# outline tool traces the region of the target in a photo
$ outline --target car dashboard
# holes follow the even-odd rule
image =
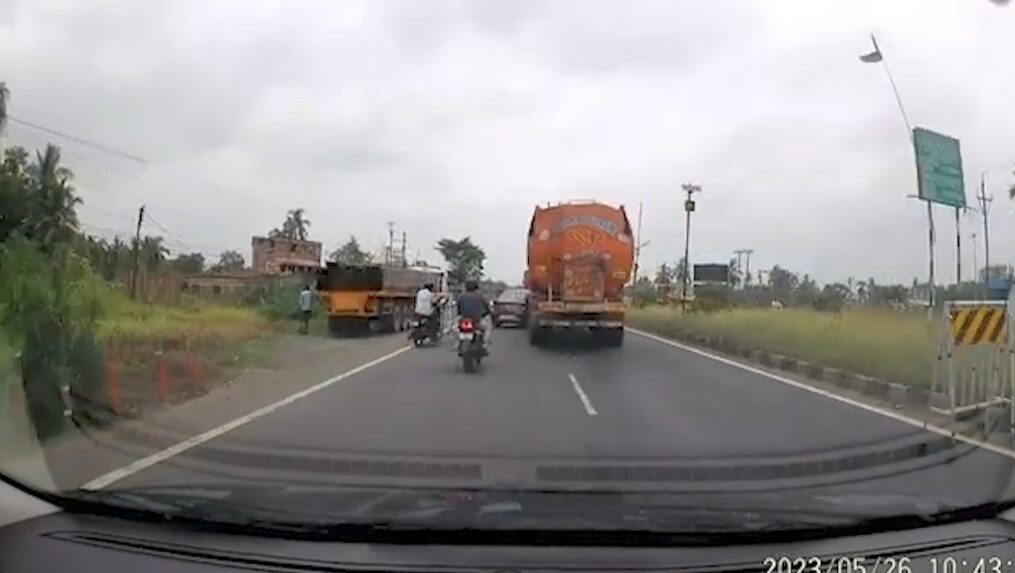
[[[426,531],[418,531],[396,543],[322,541],[216,532],[213,528],[195,528],[182,524],[141,522],[109,516],[73,513],[54,508],[0,527],[0,572],[13,573],[72,570],[78,573],[128,571],[197,573],[242,570],[275,571],[412,571],[416,572],[595,571],[645,571],[785,573],[1015,573],[1015,525],[1005,519],[979,520],[906,530],[804,540],[783,539],[750,544],[724,545],[720,535],[708,546],[650,546],[558,545],[551,534],[538,544],[514,544],[498,541],[496,534],[484,535],[481,540],[459,544],[433,543]]]

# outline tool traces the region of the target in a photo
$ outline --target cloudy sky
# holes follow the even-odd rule
[[[876,32],[913,123],[961,138],[969,201],[983,171],[994,200],[991,258],[1015,263],[1015,204],[1002,195],[1015,157],[1014,11],[983,0],[840,1],[791,0],[549,1],[259,1],[0,0],[0,76],[13,92],[5,143],[39,147],[50,141],[60,144],[85,204],[79,212],[87,230],[101,236],[130,233],[138,205],[145,203],[152,218],[146,231],[166,236],[174,250],[249,252],[250,237],[280,224],[288,207],[306,207],[313,235],[331,249],[353,233],[372,249],[384,244],[388,220],[408,234],[410,251],[438,260],[431,247],[439,238],[471,235],[488,253],[488,274],[513,282],[521,277],[528,220],[535,203],[585,197],[627,206],[632,218],[644,204],[644,268],[679,259],[683,246],[682,181],[703,186],[693,223],[692,260],[725,262],[736,248],[754,248],[753,268],[783,265],[826,281],[855,277],[905,281],[926,274],[926,211],[916,200],[912,151],[883,68],[857,61]],[[939,206],[938,278],[955,279],[954,214]],[[980,224],[975,212],[962,217],[965,273],[971,266],[970,236]],[[104,145],[122,155],[29,127],[24,122]]]

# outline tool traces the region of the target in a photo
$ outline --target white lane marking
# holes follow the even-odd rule
[[[574,389],[582,403],[589,416],[596,416],[598,413],[592,404],[589,398],[583,390],[573,373],[568,375]]]
[[[1015,451],[987,442],[960,434],[954,434],[951,430],[887,410],[824,390],[754,367],[729,359],[668,339],[646,332],[632,328],[626,327],[629,332],[682,350],[703,356],[777,381],[869,412],[878,414],[909,425],[943,436],[950,437],[963,442],[1015,460]]]
[[[413,348],[413,346],[405,346],[378,358],[321,382],[224,424],[133,462],[123,467],[98,477],[80,486],[85,490],[99,490],[125,478],[218,437],[294,402],[397,356],[404,352]]]

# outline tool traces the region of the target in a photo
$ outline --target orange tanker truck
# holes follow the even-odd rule
[[[608,346],[620,347],[623,342],[625,307],[622,298],[623,289],[630,277],[634,261],[634,247],[631,229],[624,207],[616,208],[596,202],[567,202],[535,210],[529,229],[525,285],[532,293],[527,324],[529,339],[534,346],[543,343],[554,329],[586,329]]]

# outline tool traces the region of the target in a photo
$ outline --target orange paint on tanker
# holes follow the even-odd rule
[[[624,286],[630,278],[633,266],[634,248],[631,228],[624,208],[590,201],[586,202],[569,202],[547,207],[536,207],[530,226],[528,240],[526,285],[538,299],[589,302],[620,300]]]

